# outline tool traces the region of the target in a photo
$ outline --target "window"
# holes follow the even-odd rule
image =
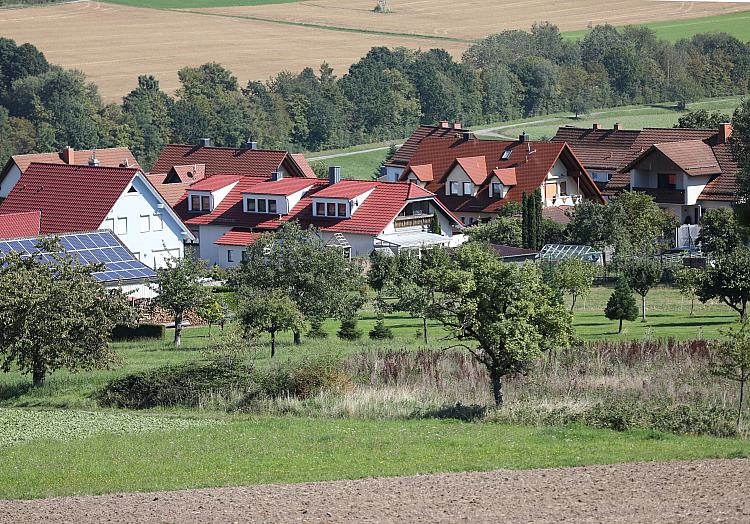
[[[567,183],[565,182],[560,182],[559,187],[559,193],[562,195],[567,195]]]
[[[334,203],[327,203],[327,216],[334,217],[336,216],[336,204]]]
[[[126,217],[117,218],[114,234],[123,235],[127,234],[128,230],[128,225]]]
[[[141,261],[141,256],[140,252],[134,252],[132,253],[136,261]]]
[[[141,215],[140,218],[140,232],[143,233],[150,232],[151,230],[151,219],[150,215]]]
[[[512,153],[512,150],[510,149],[506,149],[503,153],[501,159],[504,160],[508,160],[510,157]]]
[[[227,262],[232,263],[234,262],[234,250],[228,250],[227,253]]]
[[[470,182],[464,182],[463,185],[463,195],[471,195],[473,192],[473,184]]]
[[[457,182],[450,182],[449,187],[449,195],[458,195],[459,193],[459,183]]]
[[[347,215],[347,204],[343,203],[339,203],[338,206],[338,216],[341,217],[346,217]]]
[[[195,212],[211,212],[211,197],[208,195],[191,195],[190,199],[190,203],[189,210]]]
[[[247,211],[250,212],[255,212],[256,210],[256,200],[254,199],[247,199]]]
[[[658,188],[663,189],[676,189],[676,174],[666,174],[658,173]]]
[[[492,186],[492,195],[495,197],[501,198],[503,197],[502,190],[503,185],[500,183],[493,183]]]
[[[320,202],[316,202],[316,210],[315,214],[318,216],[325,216],[325,203]]]
[[[191,211],[200,211],[200,197],[197,195],[192,195],[191,198],[191,203],[190,207]]]
[[[276,200],[268,200],[268,212],[271,213],[276,213],[277,211],[277,204]]]
[[[257,202],[257,211],[260,213],[266,213],[266,200],[262,199],[258,199]]]
[[[159,214],[154,214],[151,226],[152,226],[152,231],[163,231],[164,224],[163,217],[163,216]]]
[[[201,196],[201,210],[204,211],[210,211],[211,209],[210,200],[210,196],[205,195],[207,196]]]
[[[106,219],[104,223],[104,229],[107,229],[113,232],[114,232],[115,228],[115,219],[111,218],[113,219]]]

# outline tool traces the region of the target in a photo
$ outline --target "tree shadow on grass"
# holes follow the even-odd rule
[[[19,382],[12,384],[4,384],[0,385],[0,401],[17,399],[28,393],[32,389],[33,385],[29,382]]]
[[[446,406],[421,413],[420,418],[451,419],[465,421],[472,421],[483,418],[487,411],[488,407],[480,405],[463,405],[459,403],[453,406]]]

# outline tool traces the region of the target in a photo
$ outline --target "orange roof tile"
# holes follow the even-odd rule
[[[24,237],[34,237],[38,236],[40,232],[41,212],[39,211],[17,213],[0,215],[0,239],[4,239]]]
[[[487,166],[485,156],[478,156],[474,157],[457,158],[456,163],[460,166],[476,186],[483,184],[487,177]]]

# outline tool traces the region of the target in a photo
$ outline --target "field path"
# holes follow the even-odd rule
[[[687,462],[645,463],[522,471],[503,470],[485,473],[460,473],[287,485],[274,485],[250,487],[49,499],[40,501],[0,501],[0,521],[9,522],[372,522],[646,522],[750,522],[750,460],[708,460]]]

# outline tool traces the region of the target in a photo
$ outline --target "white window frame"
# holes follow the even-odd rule
[[[142,233],[146,233],[151,232],[151,216],[150,214],[142,215],[144,214],[140,215],[140,232]]]
[[[151,224],[152,228],[150,230],[158,232],[163,231],[164,227],[164,220],[162,215],[158,213],[153,214],[154,219]]]
[[[462,189],[463,193],[464,196],[471,195],[473,192],[473,184],[472,182],[464,181],[462,185]]]
[[[211,194],[207,195],[199,193],[194,193],[189,195],[188,206],[189,204],[189,211],[194,212],[209,212],[213,211],[213,198]],[[193,199],[198,198],[198,203],[199,205],[197,210],[193,204]],[[207,207],[203,205],[204,201],[207,197],[208,201]]]
[[[493,182],[491,185],[492,196],[494,197],[498,197],[502,198],[503,196],[503,189],[504,185],[500,182]]]
[[[118,235],[124,235],[128,234],[128,221],[127,217],[118,217],[115,222],[115,229],[114,233]]]

